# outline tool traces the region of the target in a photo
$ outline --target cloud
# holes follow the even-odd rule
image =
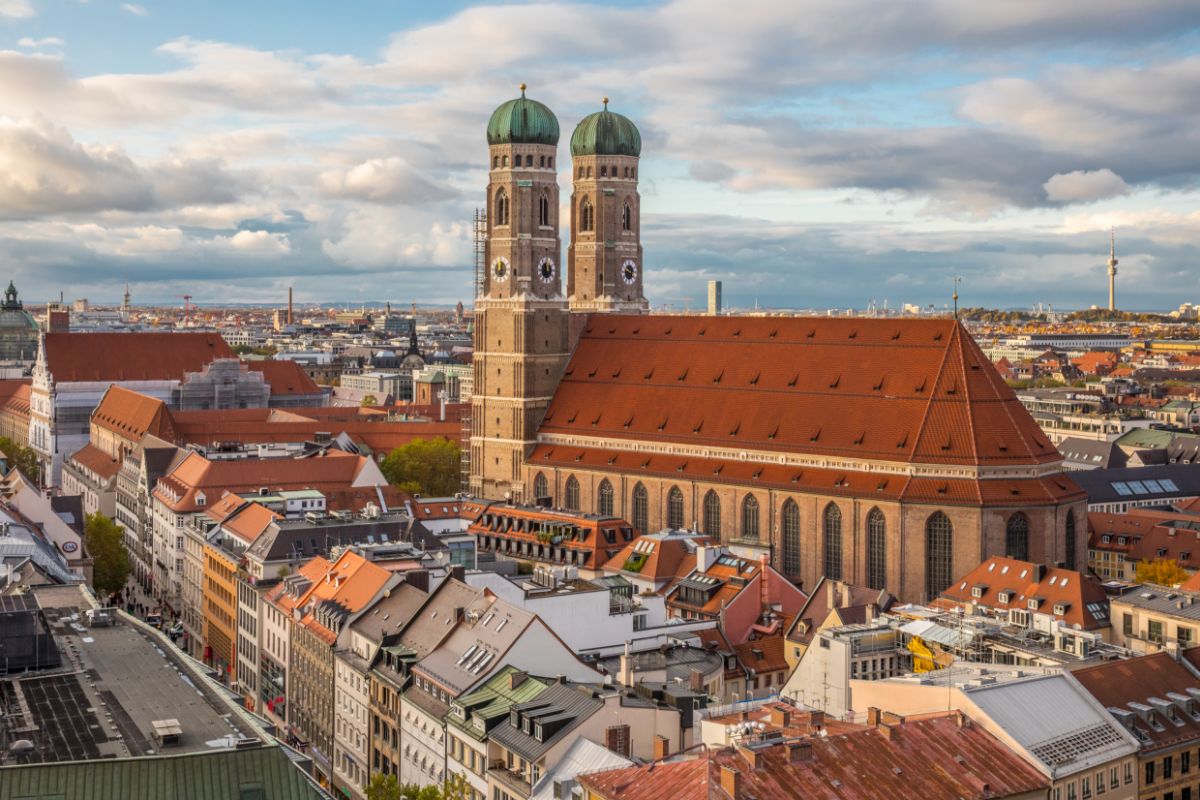
[[[250,231],[242,230],[225,240],[232,247],[240,252],[263,255],[286,255],[291,250],[287,235],[274,233],[263,230]]]
[[[19,18],[28,18],[34,16],[36,12],[33,6],[29,0],[0,0],[0,17]]]
[[[110,210],[141,211],[199,203],[218,203],[233,201],[238,180],[225,172],[219,164],[173,159],[142,165],[117,146],[84,144],[75,141],[68,132],[39,121],[0,120],[0,218],[26,218],[57,214],[95,213]]]
[[[37,39],[29,37],[24,37],[18,40],[18,46],[25,48],[60,47],[65,44],[64,40],[58,37],[48,37]]]
[[[1073,172],[1056,174],[1046,181],[1044,185],[1047,199],[1052,202],[1070,203],[1095,201],[1128,194],[1131,189],[1122,178],[1108,168],[1092,171],[1078,170]]]
[[[148,15],[148,10],[142,5],[131,3],[124,3],[120,5],[120,9],[132,15],[143,17]]]
[[[455,193],[426,179],[399,157],[371,159],[346,169],[327,170],[320,175],[320,183],[325,192],[334,197],[358,199],[380,204],[397,205],[421,204],[443,200],[452,197]]]

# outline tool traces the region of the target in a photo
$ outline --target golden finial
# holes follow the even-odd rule
[[[525,95],[525,91],[527,87],[525,83],[523,81],[519,86],[519,88],[523,98]]]
[[[603,100],[604,109],[607,110],[607,106],[609,101],[609,97],[604,97]]]

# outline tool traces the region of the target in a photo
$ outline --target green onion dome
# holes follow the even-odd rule
[[[604,98],[604,109],[586,117],[578,124],[571,138],[571,156],[607,155],[640,156],[641,142],[640,134],[634,123],[625,116],[608,110],[608,99]]]
[[[558,120],[550,109],[543,104],[525,97],[526,84],[520,84],[521,96],[503,103],[492,114],[487,127],[487,138],[489,145],[508,144],[539,144],[557,146],[560,133]]]

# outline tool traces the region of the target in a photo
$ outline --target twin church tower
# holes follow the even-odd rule
[[[640,133],[630,120],[605,108],[582,119],[571,137],[573,191],[570,206],[570,237],[565,268],[561,260],[560,209],[556,161],[560,130],[558,120],[547,106],[526,97],[524,84],[520,96],[497,107],[487,126],[490,166],[487,200],[486,278],[475,308],[470,493],[479,498],[533,501],[532,491],[522,485],[522,466],[574,346],[591,313],[645,313],[638,185]]]

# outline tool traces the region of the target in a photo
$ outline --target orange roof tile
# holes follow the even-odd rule
[[[1183,743],[1200,741],[1200,721],[1178,709],[1173,709],[1174,718],[1168,718],[1150,698],[1170,702],[1169,693],[1190,697],[1190,690],[1200,690],[1200,680],[1192,672],[1165,652],[1128,659],[1102,663],[1073,670],[1071,674],[1092,696],[1107,708],[1122,708],[1130,713],[1130,722],[1135,728],[1144,750],[1154,750]],[[1149,708],[1149,714],[1158,718],[1153,725],[1143,720],[1141,708],[1130,704]]]
[[[104,479],[112,478],[120,470],[120,463],[106,452],[93,445],[88,444],[70,456],[70,460],[76,463]]]
[[[1062,460],[1059,454],[963,328],[951,319],[919,320],[641,316],[599,315],[592,318],[572,357],[539,429],[542,433],[787,452],[893,461],[947,464],[1030,465]]]
[[[238,357],[217,333],[197,332],[163,333],[126,333],[88,332],[84,333],[46,333],[44,339],[46,362],[55,382],[162,380],[183,378],[185,373],[200,371],[215,359]]]
[[[161,400],[128,389],[118,385],[111,385],[92,414],[91,423],[114,432],[126,439],[138,442],[148,433],[168,441],[175,440],[171,411]]]
[[[994,609],[1027,609],[1030,601],[1037,601],[1036,611],[1088,630],[1109,627],[1108,598],[1099,583],[1075,570],[1053,567],[998,556],[987,559],[944,591],[940,599],[961,605],[973,604]],[[1058,613],[1055,607],[1063,607],[1063,613]],[[978,588],[980,597],[974,596]]]
[[[224,522],[223,528],[237,536],[245,542],[252,543],[276,520],[283,517],[258,502],[248,502],[245,507]]]
[[[246,362],[249,369],[263,374],[264,379],[271,387],[271,397],[299,395],[313,395],[320,394],[322,390],[303,369],[297,362],[290,360],[254,360]]]

